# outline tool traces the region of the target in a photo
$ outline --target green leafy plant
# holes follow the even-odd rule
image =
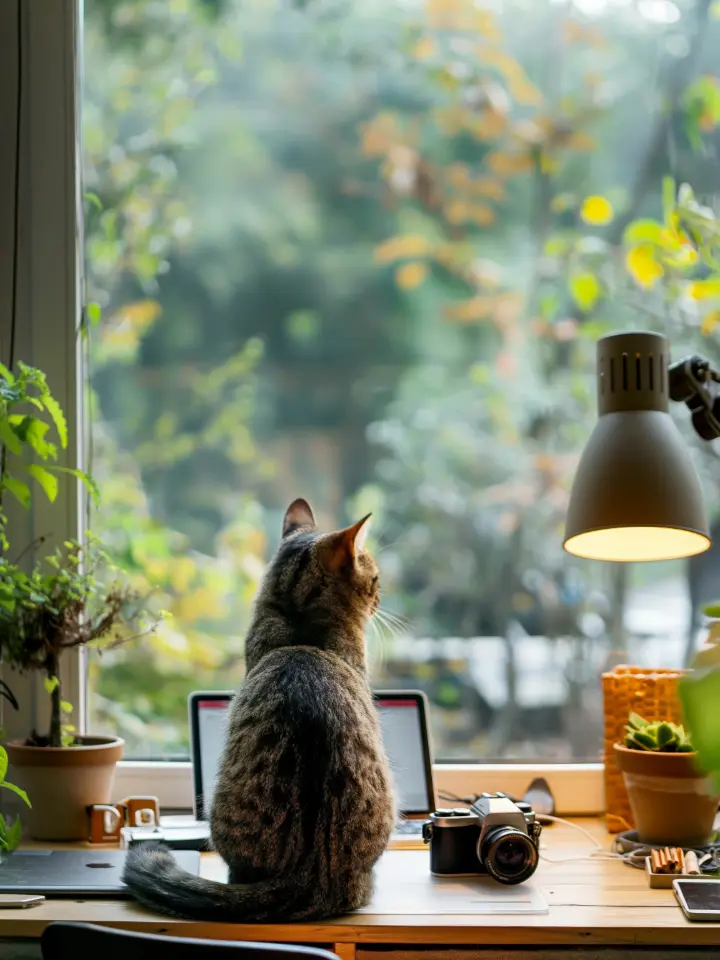
[[[92,643],[115,645],[155,629],[145,624],[141,597],[120,582],[107,577],[114,568],[96,538],[89,538],[86,545],[72,540],[48,556],[37,559],[29,572],[21,561],[27,549],[14,562],[9,559],[3,498],[7,491],[26,509],[32,501],[31,479],[39,485],[52,503],[57,497],[59,475],[67,474],[80,480],[97,500],[96,484],[87,473],[59,464],[60,452],[68,445],[68,427],[62,408],[51,393],[44,372],[20,362],[15,373],[0,363],[0,549],[0,660],[22,672],[37,670],[44,674],[45,688],[51,700],[50,732],[44,737],[33,731],[28,741],[31,745],[71,746],[75,739],[75,728],[68,721],[73,707],[62,698],[59,664],[63,650]],[[3,684],[0,693],[18,708],[11,691]],[[43,545],[44,537],[31,546]]]
[[[109,578],[116,570],[96,539],[91,537],[86,545],[68,540],[61,549],[35,564],[29,573],[4,557],[0,557],[0,659],[21,672],[38,671],[44,675],[45,688],[51,699],[50,731],[46,736],[33,731],[27,743],[37,746],[70,746],[74,742],[75,728],[66,721],[73,708],[62,696],[59,665],[62,654],[70,648],[95,644],[108,648],[153,632],[157,622],[148,622],[143,598],[119,580]]]
[[[17,848],[20,842],[22,829],[21,819],[17,815],[10,826],[0,813],[0,851],[11,852]],[[5,779],[8,766],[8,756],[4,747],[0,746],[0,787],[9,790],[19,796],[27,806],[31,807],[30,801],[25,791]]]
[[[8,491],[26,510],[30,506],[32,495],[29,479],[39,485],[51,502],[55,500],[58,492],[58,474],[69,474],[81,480],[95,498],[97,493],[94,483],[88,475],[81,471],[58,463],[61,450],[68,446],[68,427],[62,408],[49,389],[45,374],[38,369],[19,362],[16,374],[0,363],[0,442],[2,449],[0,456],[0,545],[6,550],[8,545],[5,529],[4,495]]]
[[[699,766],[712,777],[716,790],[720,794],[720,712],[717,705],[720,694],[720,602],[716,601],[703,607],[703,613],[710,620],[705,644],[696,651],[689,664],[689,668],[679,680],[678,691],[685,720],[691,732]]]
[[[653,752],[677,753],[682,752],[687,753],[694,751],[688,734],[683,726],[666,721],[649,722],[635,713],[630,713],[626,727],[625,746],[631,749]]]

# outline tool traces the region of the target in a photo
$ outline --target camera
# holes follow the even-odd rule
[[[488,875],[503,884],[518,884],[528,879],[536,870],[539,858],[538,846],[541,828],[530,805],[524,802],[514,802],[502,793],[481,795],[470,808],[436,809],[423,825],[423,840],[430,845],[430,868],[433,875],[440,877],[452,877]]]

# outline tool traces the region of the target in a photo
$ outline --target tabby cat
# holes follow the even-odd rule
[[[364,547],[370,516],[345,529],[319,536],[310,506],[301,498],[290,505],[284,518],[282,542],[261,584],[246,645],[247,673],[231,705],[226,742],[211,812],[212,845],[229,866],[229,884],[197,878],[179,868],[167,849],[140,847],[130,850],[123,878],[135,896],[148,907],[182,918],[225,922],[290,921],[328,917],[364,906],[371,895],[373,866],[385,848],[395,821],[395,804],[390,772],[366,674],[364,627],[379,605],[379,577],[375,562]]]

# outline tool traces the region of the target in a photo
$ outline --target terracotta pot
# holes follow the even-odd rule
[[[648,844],[693,847],[707,843],[711,839],[713,824],[718,808],[718,797],[712,793],[708,777],[696,767],[696,753],[658,753],[631,749],[616,743],[614,747],[616,761],[623,774],[627,793],[640,840]]]
[[[22,741],[12,741],[6,744],[10,764],[14,769],[11,779],[26,791],[32,804],[32,809],[23,810],[21,815],[31,837],[40,840],[87,840],[88,832],[86,807],[91,803],[110,803],[116,765],[123,755],[124,741],[118,738],[85,736],[78,738],[79,744],[61,748],[29,746]]]

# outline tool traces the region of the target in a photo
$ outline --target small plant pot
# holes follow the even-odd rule
[[[665,753],[630,749],[621,744],[614,744],[615,759],[623,775],[630,805],[640,841],[649,844],[694,847],[708,843],[711,839],[714,820],[718,809],[718,797],[712,792],[711,781],[696,765],[696,753]]]
[[[21,814],[27,824],[29,836],[38,840],[69,841],[86,840],[88,835],[86,806],[96,803],[110,803],[116,765],[123,755],[124,741],[118,738],[85,736],[77,738],[78,744],[70,747],[42,747],[26,745],[23,741],[12,741],[6,744],[9,761],[13,768],[15,782],[26,791],[33,807]]]

